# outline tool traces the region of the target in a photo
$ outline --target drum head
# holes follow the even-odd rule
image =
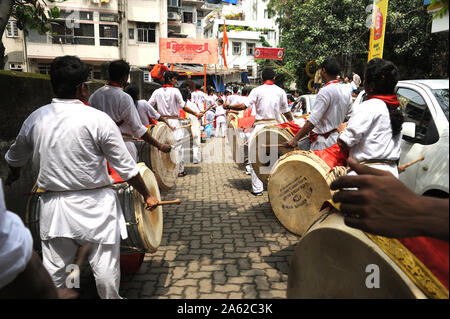
[[[267,186],[267,180],[270,174],[271,169],[280,156],[292,151],[292,148],[278,147],[274,146],[270,148],[264,145],[278,145],[290,140],[294,137],[287,129],[283,129],[276,126],[266,126],[258,130],[253,136],[249,143],[250,151],[252,153],[250,161],[254,171],[258,178],[263,182],[264,186]]]
[[[291,260],[288,276],[287,298],[356,298],[360,299],[375,298],[425,298],[425,296],[402,270],[373,242],[362,232],[356,229],[348,227],[344,224],[343,218],[339,214],[335,213],[313,225],[300,241],[295,250]],[[379,275],[378,286],[377,286],[377,275]]]
[[[278,160],[271,171],[271,175],[268,181],[268,190],[269,200],[273,211],[282,225],[291,232],[301,236],[307,229],[315,219],[325,201],[331,198],[331,192],[329,188],[332,178],[329,173],[331,169],[320,158],[311,152],[299,151],[295,151],[286,154]]]
[[[143,197],[135,190],[133,191],[134,197],[134,207],[136,219],[138,223],[138,228],[142,244],[146,251],[150,253],[156,252],[161,242],[163,229],[163,212],[161,206],[157,206],[154,210],[150,211],[146,210]],[[151,194],[154,197],[159,201],[161,200],[158,184],[154,174],[144,163],[138,163],[139,172]]]
[[[175,182],[177,177],[177,164],[173,160],[177,159],[174,148],[170,153],[164,153],[160,151],[155,147],[150,146],[151,168],[158,182],[158,184],[161,190],[168,190],[175,186]],[[176,141],[172,131],[164,122],[158,122],[158,124],[151,129],[151,136],[161,143],[169,144],[173,145]]]

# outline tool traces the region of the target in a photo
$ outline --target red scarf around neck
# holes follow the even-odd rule
[[[115,87],[119,87],[120,89],[121,85],[116,82],[109,80],[108,82],[107,80],[107,85],[113,86]]]
[[[399,107],[400,106],[400,102],[398,101],[397,96],[396,94],[393,94],[389,95],[368,95],[367,100],[369,100],[373,98],[379,99],[385,102],[388,107],[392,109],[395,109]]]
[[[338,83],[339,83],[338,80],[334,80],[329,82],[324,86],[327,86],[331,84]]]
[[[168,87],[172,87],[174,86],[169,84],[165,84],[162,86],[163,88]]]
[[[272,85],[275,83],[273,81],[269,80],[266,81],[262,84],[267,85]]]

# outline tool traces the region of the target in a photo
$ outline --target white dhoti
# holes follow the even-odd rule
[[[97,291],[101,299],[122,299],[119,294],[120,280],[120,239],[117,238],[117,244],[106,244],[90,243],[92,247],[90,252],[87,258],[93,272],[96,283]],[[42,241],[43,264],[51,276],[57,288],[61,288],[66,287],[66,280],[72,268],[66,268],[67,266],[75,263],[77,252],[81,245],[88,242],[67,238],[56,238]]]
[[[220,134],[220,137],[225,137],[226,129],[226,120],[225,115],[221,115],[217,117],[216,118],[216,126],[215,137],[219,137]]]
[[[193,141],[192,149],[193,153],[193,162],[195,163],[199,163],[201,159],[200,158],[200,147],[201,143],[200,126],[200,122],[197,117],[194,116],[190,114],[189,113],[189,117],[191,121],[192,127],[191,125],[191,130]]]

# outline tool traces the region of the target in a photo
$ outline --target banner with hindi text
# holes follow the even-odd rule
[[[197,64],[218,64],[218,39],[201,39],[179,38],[160,38],[159,47],[160,58],[159,59],[161,63],[174,63]]]
[[[374,0],[373,7],[372,25],[370,39],[368,61],[374,58],[383,58],[383,53],[385,34],[385,29],[387,17],[388,4],[388,0]]]

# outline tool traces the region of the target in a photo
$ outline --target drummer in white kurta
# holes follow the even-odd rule
[[[192,92],[191,93],[191,101],[195,103],[202,112],[206,110],[205,106],[206,106],[208,99],[208,97],[204,92],[199,89],[201,89],[201,85],[197,83],[196,82],[196,87],[194,91]]]
[[[341,124],[351,115],[351,97],[350,93],[344,86],[339,84],[336,77],[340,70],[340,66],[336,59],[332,58],[328,58],[321,64],[321,75],[325,85],[318,93],[313,107],[306,123],[293,139],[284,144],[291,147],[297,147],[298,141],[309,134],[311,137],[311,150],[319,150],[327,148],[335,144],[338,136],[337,128]]]
[[[397,69],[393,63],[389,61],[380,59],[373,59],[367,64],[364,80],[364,86],[367,93],[368,91],[368,99],[357,106],[353,111],[352,116],[348,122],[343,124],[338,128],[339,132],[338,143],[341,148],[350,150],[349,155],[358,161],[373,167],[391,172],[394,176],[398,177],[398,162],[400,157],[402,136],[401,132],[403,120],[403,117],[399,109],[400,105],[394,90],[398,80],[398,73]]]
[[[59,98],[52,99],[52,103],[35,110],[25,121],[15,141],[5,155],[5,159],[11,169],[8,178],[11,182],[19,178],[21,169],[31,157],[35,166],[40,168],[36,185],[45,192],[39,197],[40,211],[40,236],[42,240],[43,263],[58,288],[64,287],[67,275],[66,266],[73,263],[79,246],[89,242],[93,246],[88,258],[96,280],[98,294],[102,298],[119,298],[120,272],[119,260],[120,248],[120,237],[127,238],[126,226],[116,192],[108,187],[113,183],[107,172],[106,159],[121,177],[143,194],[148,207],[156,205],[157,201],[151,196],[138,172],[135,162],[127,151],[119,130],[116,125],[107,114],[85,105],[79,100],[84,100],[87,95],[87,87],[84,83],[88,79],[89,67],[76,57],[67,56],[54,59],[51,67],[51,78],[54,91]]]
[[[177,81],[177,73],[168,70],[164,75],[165,84],[160,88],[154,91],[148,103],[153,107],[157,106],[158,111],[162,117],[168,119],[170,126],[174,128],[175,139],[178,141],[182,140],[184,136],[183,130],[177,129],[180,125],[179,116],[181,108],[188,113],[192,114],[198,118],[202,117],[204,113],[198,113],[186,106],[179,89],[174,87]],[[182,177],[186,175],[184,168],[183,149],[183,145],[181,144],[174,147],[177,153],[178,176]]]
[[[243,110],[249,107],[253,108],[255,112],[255,118],[254,129],[250,137],[250,141],[257,131],[265,126],[277,124],[283,121],[281,116],[282,114],[290,121],[292,121],[292,115],[289,110],[286,92],[278,86],[274,85],[275,73],[273,69],[269,68],[265,68],[262,73],[262,78],[264,84],[252,90],[250,94],[244,103],[225,106],[228,108],[238,110]],[[252,183],[252,193],[256,196],[261,196],[264,188],[262,181],[257,176],[252,167],[251,171]],[[256,150],[249,149],[249,161],[251,162],[255,155],[251,154]]]
[[[121,89],[127,82],[130,68],[128,63],[122,60],[111,62],[109,69],[110,79],[105,86],[101,87],[90,96],[88,104],[93,107],[108,114],[117,125],[125,139],[141,138],[146,142],[156,147],[161,151],[166,152],[170,152],[171,147],[169,145],[160,143],[153,138],[141,121],[138,113],[131,97]],[[137,162],[138,158],[137,148],[133,141],[126,141],[125,143],[134,160]]]

